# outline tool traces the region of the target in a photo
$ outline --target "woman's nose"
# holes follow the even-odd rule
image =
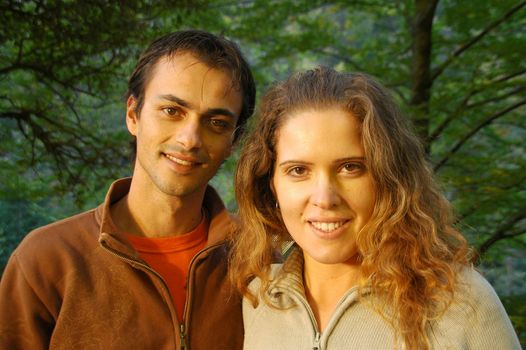
[[[341,203],[341,198],[339,194],[337,185],[333,183],[331,179],[325,177],[321,177],[315,182],[312,190],[311,199],[310,199],[312,204],[323,209],[329,209],[335,207]]]

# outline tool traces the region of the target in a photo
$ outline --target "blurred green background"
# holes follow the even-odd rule
[[[526,1],[508,0],[452,1],[363,0],[359,1],[273,0],[235,1],[102,1],[4,1],[0,5],[0,272],[11,253],[27,232],[36,227],[95,206],[101,201],[112,179],[131,174],[129,142],[124,120],[126,81],[140,53],[153,38],[178,29],[197,28],[224,35],[239,43],[253,68],[258,85],[258,97],[273,81],[284,78],[293,72],[322,64],[341,70],[367,72],[388,86],[404,109],[412,118],[423,140],[437,176],[458,214],[458,225],[479,253],[478,267],[495,288],[505,305],[524,346],[526,342],[526,115]],[[236,210],[232,187],[232,176],[236,156],[228,160],[213,181],[231,210]]]

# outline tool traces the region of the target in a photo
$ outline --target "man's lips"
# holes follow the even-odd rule
[[[197,166],[203,163],[199,158],[177,154],[173,154],[163,153],[163,155],[171,161],[177,164],[188,167]]]

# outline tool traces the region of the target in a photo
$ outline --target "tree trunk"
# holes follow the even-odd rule
[[[415,113],[413,121],[417,132],[425,144],[426,152],[429,152],[429,102],[431,94],[432,79],[431,74],[432,31],[432,24],[438,0],[415,0],[415,16],[412,24],[413,40],[413,44],[412,48],[413,52],[412,89],[410,103]]]

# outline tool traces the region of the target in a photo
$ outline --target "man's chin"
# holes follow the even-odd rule
[[[170,196],[182,198],[203,194],[206,188],[208,182],[204,183],[187,183],[184,181],[180,181],[176,183],[171,183],[157,184],[157,188],[163,193]]]

